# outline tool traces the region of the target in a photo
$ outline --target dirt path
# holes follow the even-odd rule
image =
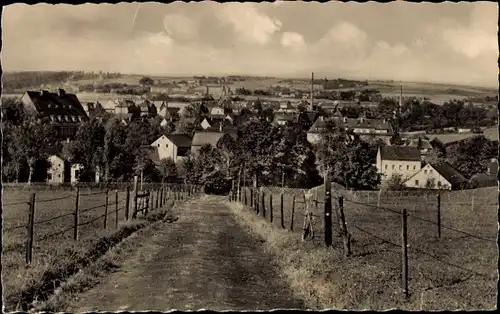
[[[303,302],[293,298],[289,289],[275,270],[271,258],[263,251],[261,242],[245,231],[237,224],[229,209],[221,204],[221,198],[207,197],[180,205],[176,209],[180,219],[173,223],[168,223],[152,238],[120,269],[106,278],[104,282],[81,295],[67,311],[73,312],[94,311],[118,311],[122,310],[137,311],[153,310],[157,311],[206,309],[219,311],[226,310],[267,310],[281,308],[304,308]]]

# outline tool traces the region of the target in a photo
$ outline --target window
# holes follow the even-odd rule
[[[409,170],[410,166],[408,164],[406,168],[408,169],[406,170]]]
[[[396,169],[395,168],[395,165],[392,165],[392,170]]]
[[[168,144],[165,144],[165,147],[168,148]]]
[[[158,144],[158,149],[160,146],[160,144]]]
[[[59,179],[61,176],[61,174],[58,174]]]
[[[59,164],[58,167],[61,167],[61,164]]]
[[[52,177],[52,173],[48,173],[47,175],[47,179],[50,180],[54,179]]]
[[[399,165],[399,170],[402,170],[402,165]]]
[[[413,170],[416,170],[416,166],[413,166]]]
[[[429,170],[431,175],[432,173],[433,175],[433,170]]]
[[[79,170],[75,170],[75,178],[78,178],[79,176]]]
[[[385,169],[387,170],[388,169],[388,165],[385,165]]]
[[[437,184],[438,187],[441,187],[442,183],[441,185],[441,181],[438,181]]]
[[[417,180],[415,180],[415,185],[419,186],[417,185],[419,185],[419,181]]]
[[[427,170],[424,170],[424,174],[427,174]]]

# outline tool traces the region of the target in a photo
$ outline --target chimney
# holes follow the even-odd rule
[[[310,94],[311,98],[311,108],[310,106],[311,112],[314,107],[313,103],[314,99],[314,72],[312,72],[311,81],[311,91],[310,89],[311,96]]]
[[[401,115],[401,112],[403,103],[402,98],[403,91],[403,87],[401,84],[400,89],[399,105],[399,115]]]
[[[58,96],[60,96],[60,97],[65,95],[65,90],[60,88],[58,90]]]

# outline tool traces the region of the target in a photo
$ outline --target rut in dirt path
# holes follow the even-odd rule
[[[187,310],[207,309],[212,310],[268,310],[280,308],[295,309],[305,309],[304,304],[293,297],[290,290],[276,271],[272,259],[262,248],[262,242],[241,228],[230,211],[222,202],[222,198],[210,197],[203,198],[178,205],[179,220],[174,223],[167,224],[152,238],[122,267],[115,273],[111,274],[104,282],[83,294],[69,309],[59,309],[73,312],[90,311],[117,311],[121,310],[138,311],[148,310],[167,311],[172,309]]]

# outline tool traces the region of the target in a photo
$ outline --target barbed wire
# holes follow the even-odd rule
[[[56,198],[40,200],[35,200],[35,204],[48,202],[62,200],[74,197],[74,195],[68,195],[68,196]]]
[[[2,206],[14,206],[24,204],[29,204],[29,201],[18,201],[20,202],[8,203],[2,203]]]
[[[34,225],[44,224],[45,223],[68,216],[74,216],[74,212],[69,213],[63,214],[54,217],[39,221],[35,222],[34,221]]]
[[[15,230],[22,228],[27,228],[27,225],[18,225],[16,226],[15,226],[3,229],[3,232],[7,232]]]
[[[413,250],[417,252],[430,257],[440,262],[459,269],[466,271],[470,273],[490,279],[491,279],[490,276],[484,274],[461,266],[453,263],[448,262],[432,254],[415,247],[408,245],[407,247],[411,250]],[[351,228],[352,227],[382,241],[384,242],[382,243],[387,243],[397,247],[401,248],[401,244],[397,244],[393,242],[376,235],[361,228],[355,225],[351,225]]]
[[[61,231],[56,232],[46,235],[39,239],[37,239],[37,242],[42,242],[49,239],[59,235],[61,235],[69,231],[74,230],[74,228],[73,226],[71,227]]]

